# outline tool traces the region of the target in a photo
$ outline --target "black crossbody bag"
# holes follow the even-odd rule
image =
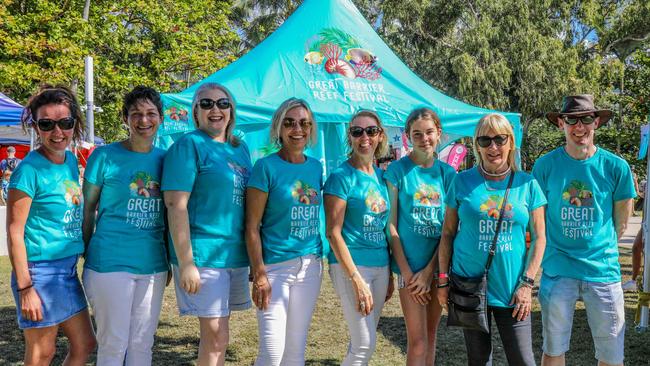
[[[447,326],[452,326],[489,333],[487,305],[487,289],[488,273],[495,255],[497,242],[509,193],[514,177],[514,171],[510,176],[501,207],[494,237],[490,246],[488,257],[483,275],[478,277],[465,277],[455,274],[450,271],[449,280],[448,313]]]

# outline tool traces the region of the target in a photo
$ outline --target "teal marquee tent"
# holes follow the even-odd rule
[[[350,0],[305,0],[303,4],[273,33],[259,45],[231,64],[179,93],[163,95],[164,121],[157,144],[166,147],[185,132],[194,128],[190,111],[193,93],[202,83],[215,82],[226,86],[233,93],[237,107],[237,126],[250,149],[254,160],[272,151],[272,146],[267,146],[269,129],[273,112],[288,97],[304,98],[314,111],[314,116],[319,125],[319,143],[308,151],[309,155],[322,159],[327,173],[346,158],[345,129],[351,115],[360,109],[371,109],[378,113],[385,125],[399,131],[410,111],[418,107],[430,107],[441,117],[446,144],[460,137],[473,135],[475,125],[482,116],[493,111],[469,105],[445,95],[427,84],[405,65],[381,39]],[[515,128],[516,146],[520,145],[522,132],[519,113],[503,113]],[[399,142],[400,136],[393,133],[391,142]]]

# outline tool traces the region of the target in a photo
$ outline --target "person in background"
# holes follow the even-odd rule
[[[23,160],[20,159],[15,157],[16,150],[14,146],[9,146],[6,151],[7,151],[7,158],[3,159],[0,163],[0,171],[4,172],[8,170],[13,171],[17,168],[18,164]]]
[[[19,327],[23,329],[25,340],[25,365],[47,365],[51,363],[56,352],[57,335],[60,329],[69,340],[69,349],[63,365],[84,365],[96,344],[84,294],[76,269],[78,257],[84,252],[81,227],[83,199],[78,181],[77,158],[67,149],[71,143],[80,141],[83,129],[81,112],[75,96],[67,87],[46,87],[30,98],[25,109],[22,121],[24,129],[32,125],[40,143],[38,148],[28,154],[23,162],[14,171],[9,187],[7,214],[8,249],[12,267],[11,287],[14,296]]]
[[[605,124],[612,116],[612,111],[595,108],[592,95],[584,94],[564,97],[562,111],[546,113],[547,120],[564,132],[566,144],[537,159],[532,173],[538,181],[548,200],[546,220],[548,244],[542,265],[544,269],[540,285],[539,296],[542,311],[543,349],[542,366],[565,365],[565,354],[569,348],[575,306],[579,298],[583,301],[594,342],[596,358],[600,366],[613,365],[623,365],[625,324],[624,302],[618,254],[618,239],[625,231],[636,193],[630,168],[625,160],[595,145],[594,140],[597,128]]]
[[[487,278],[488,326],[495,320],[509,365],[519,365],[534,366],[531,318],[533,285],[545,248],[544,207],[546,200],[539,185],[532,175],[517,170],[515,159],[515,136],[511,125],[506,118],[499,114],[489,114],[480,119],[474,134],[474,154],[477,159],[478,166],[458,173],[446,198],[447,207],[439,253],[440,272],[437,296],[442,307],[447,307],[449,292],[449,271],[460,276],[474,278],[483,275],[499,217],[503,211],[502,223],[493,259]],[[463,329],[469,366],[492,365],[492,334],[478,330]],[[526,248],[526,229],[531,231],[531,249]],[[504,196],[512,174],[512,184],[504,207]]]
[[[341,301],[343,312],[350,335],[350,343],[342,365],[367,365],[375,349],[376,343],[376,330],[384,302],[392,295],[393,283],[389,265],[389,255],[386,228],[389,216],[390,204],[387,190],[382,177],[382,171],[374,165],[374,160],[385,155],[387,148],[387,138],[380,119],[375,112],[363,110],[354,115],[350,122],[347,135],[350,158],[332,172],[326,182],[323,190],[326,219],[326,234],[332,250],[329,255],[330,273],[335,290]]]
[[[257,161],[247,187],[246,236],[247,246],[253,274],[252,298],[258,309],[259,351],[255,364],[260,366],[289,365],[301,366],[305,364],[305,351],[309,327],[321,287],[322,265],[322,245],[320,237],[320,212],[322,201],[321,191],[323,174],[321,162],[304,154],[305,148],[317,142],[317,127],[310,108],[304,100],[291,98],[281,104],[272,117],[270,142],[279,147],[279,151]]]
[[[164,162],[162,188],[167,208],[172,242],[171,259],[177,302],[181,316],[198,316],[200,327],[198,366],[224,365],[227,345],[229,341],[229,318],[232,310],[244,310],[251,307],[248,276],[249,264],[244,237],[245,217],[245,192],[252,167],[248,147],[233,134],[236,116],[235,102],[230,92],[223,86],[213,83],[207,83],[200,86],[195,92],[192,103],[192,116],[197,129],[185,135],[173,144],[166,154]]]
[[[12,171],[7,169],[2,173],[2,177],[1,186],[2,191],[0,195],[2,205],[6,205],[7,200],[8,196],[8,191],[10,180],[12,173]]]
[[[442,131],[440,120],[436,113],[426,107],[412,111],[406,120],[405,131],[413,146],[412,151],[406,156],[390,164],[384,175],[390,196],[391,210],[389,225],[389,240],[392,256],[392,270],[399,275],[397,280],[401,304],[407,331],[407,365],[435,365],[436,334],[442,312],[442,308],[437,300],[434,274],[437,272],[438,262],[436,253],[440,239],[445,208],[444,200],[456,173],[452,167],[436,158],[436,150]]]
[[[83,280],[88,300],[92,307],[97,330],[97,365],[130,365],[145,366],[151,364],[154,335],[157,327],[168,270],[167,253],[164,238],[164,207],[159,189],[162,176],[162,167],[165,151],[152,146],[162,119],[162,104],[159,93],[151,88],[138,86],[124,96],[122,111],[123,121],[129,129],[129,136],[126,140],[99,147],[89,157],[83,185],[84,201],[83,235],[86,246]]]

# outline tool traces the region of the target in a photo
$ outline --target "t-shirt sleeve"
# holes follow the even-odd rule
[[[454,180],[457,175],[457,173],[455,169],[449,165],[445,165],[447,166],[444,166],[443,177],[443,187],[445,191],[446,194],[448,195]]]
[[[400,182],[401,182],[399,171],[399,161],[392,161],[388,166],[386,170],[383,175],[384,180],[390,183],[399,190],[401,190],[401,186]]]
[[[162,184],[161,191],[178,191],[191,192],[198,173],[198,158],[194,143],[188,137],[173,144],[167,153],[164,160]]]
[[[345,178],[342,174],[338,173],[332,173],[327,180],[324,186],[323,191],[323,195],[332,195],[340,198],[347,201],[348,197],[349,189],[349,185]]]
[[[532,211],[538,208],[547,204],[546,198],[537,180],[531,177],[529,184],[529,201],[528,203],[529,211]]]
[[[106,160],[106,155],[103,148],[99,148],[92,153],[89,158],[84,172],[84,179],[90,183],[98,186],[102,186],[104,178],[104,171]]]
[[[459,189],[458,185],[460,184],[460,178],[459,180],[460,175],[456,175],[450,185],[445,200],[446,205],[451,208],[458,209],[459,203],[457,195],[459,194]]]
[[[248,186],[259,190],[263,192],[269,192],[270,188],[270,173],[267,164],[265,164],[265,159],[259,159],[255,164],[248,182]]]
[[[541,191],[546,191],[547,185],[544,166],[545,164],[546,159],[538,161],[533,167],[532,172],[533,176],[537,182],[539,187],[543,190]]]
[[[614,201],[618,201],[632,198],[636,197],[636,192],[630,167],[627,162],[626,162],[621,159],[617,170],[621,172],[619,175],[614,191],[613,196]]]
[[[21,191],[28,195],[29,197],[34,198],[37,191],[37,172],[35,167],[30,164],[23,163],[19,165],[10,178],[9,189],[16,189]]]

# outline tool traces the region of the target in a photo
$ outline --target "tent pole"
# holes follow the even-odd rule
[[[86,141],[91,144],[94,144],[94,90],[93,72],[94,74],[93,65],[93,59],[90,55],[85,58],[85,87],[86,111]]]
[[[643,291],[647,293],[650,288],[650,240],[647,239],[650,238],[649,225],[646,224],[646,215],[650,215],[650,196],[648,196],[650,181],[648,181],[650,170],[650,151],[646,153],[647,166],[646,175],[646,182],[644,196],[644,205],[642,229],[643,230],[644,254],[643,283]],[[643,331],[647,330],[649,317],[649,311],[648,307],[642,307],[641,310],[640,322],[637,328],[638,331]],[[650,116],[647,120],[650,126]]]
[[[34,151],[35,139],[34,133],[35,135],[34,128],[32,127],[30,127],[30,151]]]

